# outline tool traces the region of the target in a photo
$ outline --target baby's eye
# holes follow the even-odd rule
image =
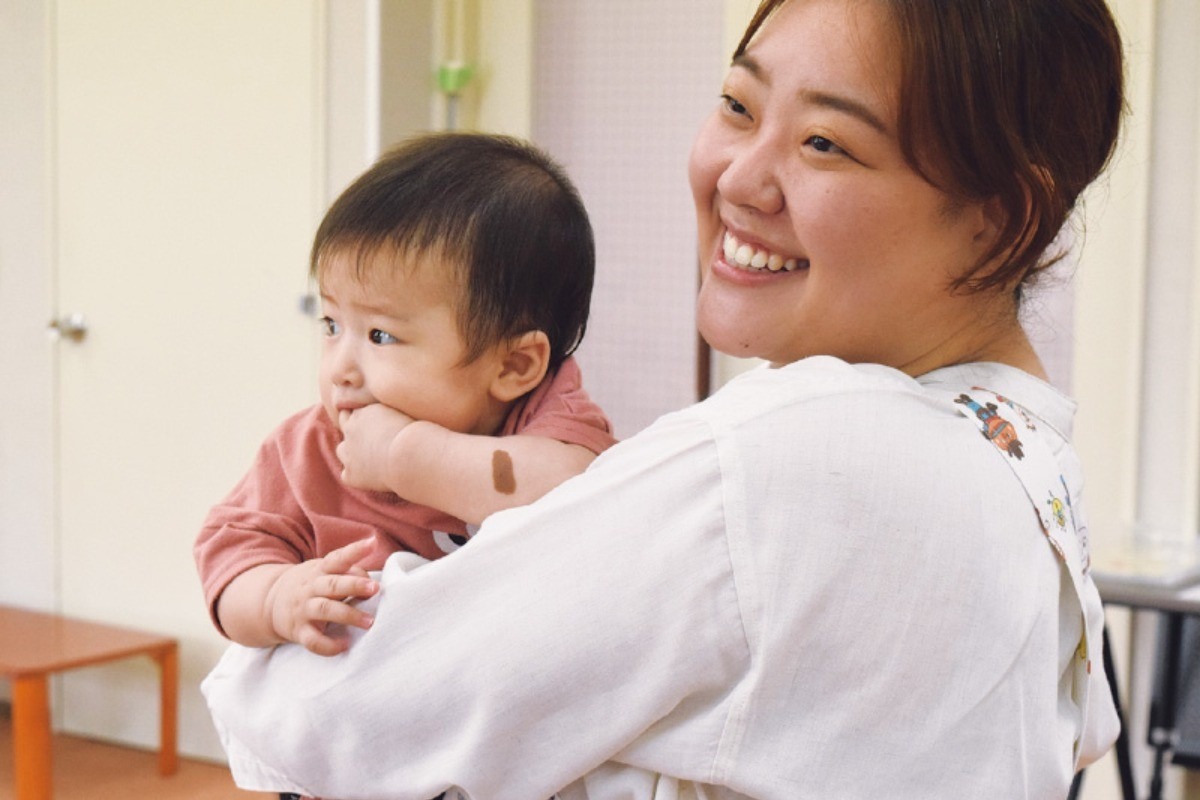
[[[813,135],[806,140],[805,144],[811,147],[815,150],[821,153],[847,155],[846,151],[831,140],[825,137],[817,135]]]
[[[318,323],[324,336],[333,336],[340,332],[341,329],[339,324],[331,318],[327,316],[319,318]]]
[[[398,339],[385,331],[378,329],[372,329],[369,333],[369,338],[371,342],[377,345],[385,345],[398,343]]]

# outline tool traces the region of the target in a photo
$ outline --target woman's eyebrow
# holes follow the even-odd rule
[[[806,103],[831,109],[855,117],[885,135],[891,134],[888,127],[879,116],[866,104],[847,96],[814,89],[802,89],[799,93],[800,99]],[[767,87],[771,83],[769,77],[760,64],[750,55],[743,53],[733,58],[731,66],[744,69]]]
[[[887,126],[867,105],[850,98],[844,96],[816,90],[802,90],[800,95],[805,102],[845,113],[858,119],[885,135],[889,133]]]

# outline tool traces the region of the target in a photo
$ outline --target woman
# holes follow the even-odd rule
[[[717,108],[698,135],[690,163],[704,273],[697,314],[701,332],[720,351],[770,360],[697,406],[666,416],[533,506],[496,514],[461,552],[407,574],[390,564],[374,627],[340,659],[322,660],[281,648],[263,674],[226,664],[205,686],[237,775],[254,788],[299,788],[329,797],[428,798],[455,786],[470,798],[580,798],[1044,798],[1065,796],[1074,771],[1112,743],[1117,727],[1099,656],[1100,605],[1088,574],[1078,461],[1067,440],[1074,404],[1051,387],[1017,319],[1020,292],[1056,254],[1046,251],[1081,192],[1112,153],[1122,104],[1120,41],[1103,0],[766,0],[737,51]],[[286,697],[262,695],[263,685],[297,687]],[[347,428],[348,443],[368,432]]]

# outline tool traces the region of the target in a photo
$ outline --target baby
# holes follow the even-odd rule
[[[593,280],[594,250],[591,228],[580,197],[559,167],[532,146],[506,137],[475,134],[435,134],[415,138],[386,154],[336,199],[316,232],[309,268],[320,289],[324,341],[320,361],[320,404],[286,419],[263,444],[250,471],[206,520],[193,549],[211,616],[219,631],[239,644],[262,647],[293,641],[322,656],[343,652],[348,640],[341,625],[368,629],[373,617],[349,601],[370,597],[380,588],[367,571],[380,569],[390,553],[407,551],[433,560],[466,542],[474,526],[496,510],[528,503],[582,470],[614,441],[609,421],[584,391],[572,353],[584,335]]]

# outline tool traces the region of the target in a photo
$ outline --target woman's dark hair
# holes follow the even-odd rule
[[[355,251],[360,275],[371,268],[374,256],[390,248],[403,258],[439,257],[458,270],[458,324],[468,348],[468,363],[499,342],[532,330],[545,331],[551,346],[550,369],[555,369],[581,343],[586,327],[594,276],[594,244],[591,226],[581,199],[561,168],[533,145],[510,137],[467,133],[446,133],[417,136],[389,151],[340,195],[326,214],[314,237],[309,271],[317,279],[330,254]]]
[[[1125,102],[1122,47],[1118,29],[1104,0],[875,0],[890,17],[900,50],[899,143],[910,165],[957,201],[997,201],[1006,221],[992,250],[971,271],[957,279],[954,287],[975,290],[1019,286],[1066,255],[1049,248],[1070,214],[1081,192],[1099,175],[1114,152]],[[734,55],[741,55],[766,19],[788,0],[762,0]],[[998,257],[998,265],[981,275],[984,267]]]

